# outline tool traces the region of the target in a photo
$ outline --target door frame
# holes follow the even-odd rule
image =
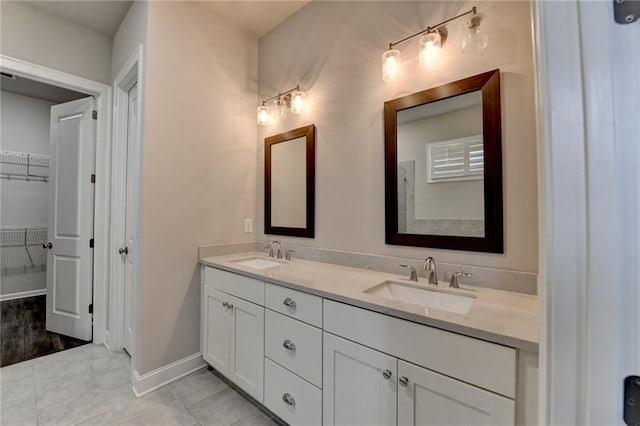
[[[96,147],[95,170],[96,178],[94,197],[94,224],[93,299],[93,344],[104,344],[107,324],[106,307],[109,275],[110,229],[110,206],[111,158],[111,87],[102,83],[5,55],[0,54],[0,69],[5,72],[36,81],[72,90],[95,97],[96,101],[96,109],[98,113]]]
[[[622,255],[628,250],[636,250],[640,235],[638,221],[625,215],[630,203],[638,204],[638,198],[621,200],[640,184],[639,175],[623,177],[618,167],[625,153],[619,151],[622,142],[616,139],[616,120],[629,121],[640,112],[636,102],[634,110],[616,110],[615,68],[612,62],[612,41],[623,31],[614,24],[612,1],[567,0],[562,2],[532,2],[536,72],[536,94],[538,133],[540,348],[540,373],[539,424],[609,424],[622,422],[622,377],[625,370],[624,342],[640,338],[639,329],[629,325],[625,319],[630,307],[640,299],[638,289],[626,284],[633,275],[633,258],[638,259],[638,252]],[[632,63],[638,68],[638,53],[627,46],[618,46],[627,56],[629,68],[625,79],[632,82]],[[629,24],[627,31],[637,30],[637,24]],[[626,37],[622,41],[631,44]]]
[[[119,108],[128,102],[128,93],[130,88],[137,83],[139,92],[138,113],[139,120],[138,130],[135,141],[138,145],[140,163],[137,169],[136,181],[140,182],[141,175],[144,126],[144,79],[143,46],[139,44],[132,54],[119,71],[113,82],[114,93],[113,106],[113,142],[111,220],[111,244],[113,256],[110,267],[111,279],[109,329],[109,346],[111,350],[123,350],[124,346],[125,308],[124,304],[125,290],[124,285],[125,267],[120,258],[116,253],[123,241],[126,225],[127,146],[128,140],[128,119],[127,108]],[[137,195],[133,198],[137,204],[134,210],[138,212],[137,228],[136,233],[138,237],[135,247],[138,263],[135,267],[136,277],[132,284],[134,326],[134,347],[130,356],[135,360],[137,349],[137,318],[138,312],[137,305],[140,276],[139,260],[141,251],[139,238],[142,225],[140,220],[141,190],[139,185]]]

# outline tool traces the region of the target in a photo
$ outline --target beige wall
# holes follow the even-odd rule
[[[442,261],[526,271],[537,271],[537,214],[536,159],[531,25],[529,2],[489,2],[475,3],[488,17],[486,24],[490,39],[488,48],[479,55],[463,54],[460,49],[461,37],[460,21],[450,24],[440,60],[431,70],[423,71],[418,68],[416,40],[400,47],[406,60],[404,76],[396,83],[384,83],[381,78],[380,57],[388,44],[471,7],[472,3],[452,2],[312,2],[259,40],[259,95],[264,98],[299,84],[308,92],[309,111],[305,114],[259,130],[258,144],[262,146],[264,137],[314,122],[317,127],[316,186],[316,239],[280,238],[286,242],[350,251],[419,258],[431,255]],[[384,189],[383,102],[390,99],[490,70],[501,68],[505,216],[505,255],[498,255],[384,245]],[[263,231],[263,161],[261,148],[258,155],[257,230]],[[259,233],[259,238],[273,238]]]
[[[2,54],[104,83],[110,84],[111,56],[112,42],[110,38],[102,34],[68,20],[44,13],[38,9],[23,2],[7,1],[0,1],[0,49]]]
[[[143,1],[134,1],[119,27],[113,39],[113,43],[111,65],[111,79],[113,80],[122,67],[130,57],[138,46],[146,44],[148,12],[148,3]]]
[[[255,216],[255,160],[257,153],[255,116],[257,68],[257,40],[232,29],[208,11],[205,5],[195,2],[153,2],[149,3],[145,132],[142,174],[142,248],[138,338],[139,350],[136,369],[142,374],[199,351],[200,307],[200,278],[196,246],[205,243],[222,243],[254,241],[255,235],[243,233],[243,218]]]

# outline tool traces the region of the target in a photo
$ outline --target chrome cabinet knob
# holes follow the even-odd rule
[[[45,249],[52,249],[53,246],[51,242],[46,243],[48,244],[44,244],[41,246]]]
[[[120,249],[118,251],[121,256],[123,254],[128,255],[128,247],[123,247],[125,248],[118,248]]]
[[[409,379],[407,377],[403,376],[399,378],[399,382],[401,386],[406,387],[408,385],[409,381]]]
[[[382,373],[382,375],[385,379],[390,380],[393,375],[391,371],[389,370],[385,370]]]
[[[288,307],[294,308],[294,310],[297,306],[296,302],[292,299],[288,297],[283,301],[283,304]]]
[[[296,346],[295,345],[291,340],[288,339],[283,342],[283,347],[287,349],[287,350],[294,351],[296,350]]]
[[[287,404],[291,406],[295,406],[295,399],[288,393],[284,393],[286,394],[283,394],[282,400]]]

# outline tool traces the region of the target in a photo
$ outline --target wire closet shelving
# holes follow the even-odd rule
[[[49,178],[49,156],[46,155],[0,150],[0,174],[2,179],[14,179],[30,181],[42,181],[47,182]]]

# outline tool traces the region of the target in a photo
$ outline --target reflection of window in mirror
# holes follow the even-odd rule
[[[438,183],[465,180],[479,180],[483,179],[484,167],[484,157],[482,135],[475,135],[473,136],[444,141],[426,143],[427,167],[427,183],[434,184]]]
[[[397,114],[398,195],[398,220],[399,232],[416,234],[449,235],[476,237],[484,237],[484,162],[482,132],[482,103],[481,90],[401,110]]]

